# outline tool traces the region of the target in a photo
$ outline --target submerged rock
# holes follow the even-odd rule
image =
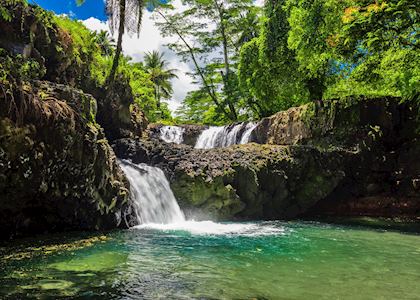
[[[131,221],[133,213],[129,196],[129,185],[121,170],[100,126],[95,122],[96,108],[96,100],[91,96],[70,87],[49,82],[34,82],[15,87],[7,93],[0,93],[0,225],[2,238],[21,233],[30,233],[68,229],[106,229],[118,227],[127,227]],[[5,91],[10,87],[1,86]]]

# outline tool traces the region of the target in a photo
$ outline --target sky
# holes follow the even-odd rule
[[[146,11],[143,17],[141,30],[139,38],[135,35],[131,37],[126,34],[123,38],[123,48],[124,54],[132,57],[134,62],[142,61],[145,52],[156,50],[165,53],[165,58],[169,63],[170,68],[177,70],[177,78],[172,80],[174,92],[172,99],[166,101],[173,112],[178,108],[188,92],[194,89],[194,85],[190,77],[186,73],[191,72],[191,66],[183,62],[170,50],[164,45],[170,42],[174,42],[173,38],[167,37],[163,37],[152,19],[152,12]],[[83,5],[77,6],[75,0],[31,0],[47,10],[51,10],[58,14],[66,14],[73,18],[81,20],[87,28],[94,31],[105,30],[109,31],[105,9],[104,0],[86,0]],[[170,1],[176,9],[181,9],[182,5],[180,0]],[[263,0],[256,0],[257,5],[262,5]]]

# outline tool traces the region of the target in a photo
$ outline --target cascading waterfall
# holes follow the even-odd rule
[[[220,147],[226,147],[237,144],[245,144],[250,142],[252,133],[259,123],[250,122],[248,123],[242,123],[232,126],[215,127],[211,127],[203,131],[199,137],[194,148],[199,149],[208,149]]]
[[[126,160],[121,160],[120,164],[130,183],[132,196],[135,201],[138,208],[138,214],[139,222],[143,224],[148,224],[152,223],[159,224],[167,224],[181,222],[185,221],[185,218],[170,187],[169,183],[161,169],[143,164],[136,165]]]
[[[216,223],[212,221],[202,221],[186,220],[170,187],[169,183],[161,169],[143,164],[136,165],[126,160],[120,160],[119,163],[130,183],[132,196],[137,207],[138,220],[140,224],[134,228],[148,230],[181,231],[188,232],[195,235],[225,235],[260,236],[278,234],[283,234],[283,228],[278,228],[271,226],[249,223],[234,224],[230,223]]]
[[[181,144],[183,141],[183,137],[185,130],[184,128],[176,126],[164,126],[160,128],[160,139],[161,139],[166,142],[169,143]]]

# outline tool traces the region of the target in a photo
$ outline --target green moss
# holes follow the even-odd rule
[[[102,243],[109,240],[108,236],[102,235],[89,238],[74,241],[67,243],[61,243],[39,246],[30,246],[22,250],[16,251],[14,253],[6,254],[0,257],[3,260],[16,260],[29,259],[35,256],[39,256],[56,254],[58,252],[73,251],[87,247],[91,247],[96,243]]]

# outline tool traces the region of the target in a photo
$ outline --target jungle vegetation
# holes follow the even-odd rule
[[[44,17],[69,33],[75,45],[72,50],[76,61],[87,66],[92,77],[103,85],[112,85],[118,76],[126,77],[133,91],[135,99],[150,121],[189,123],[220,124],[261,118],[291,107],[313,101],[321,102],[328,99],[340,99],[352,96],[373,97],[395,96],[407,101],[419,101],[420,81],[419,17],[420,9],[416,0],[266,0],[261,8],[251,0],[182,0],[183,8],[174,11],[170,1],[147,0],[107,0],[105,5],[112,34],[116,31],[116,42],[107,32],[90,32],[81,22],[49,13]],[[162,53],[154,52],[146,54],[144,62],[133,62],[131,58],[122,54],[122,37],[124,33],[139,35],[143,13],[146,8],[154,11],[156,23],[164,36],[174,36],[177,42],[167,45],[182,60],[191,64],[194,71],[190,74],[197,88],[188,94],[173,118],[164,100],[172,97],[173,89],[170,81],[177,76],[176,70],[171,70]],[[22,72],[43,73],[34,67],[36,62],[22,63]],[[14,15],[0,4],[0,18],[10,20]],[[8,2],[27,2],[24,0],[1,0]],[[3,74],[7,62],[3,61]]]

